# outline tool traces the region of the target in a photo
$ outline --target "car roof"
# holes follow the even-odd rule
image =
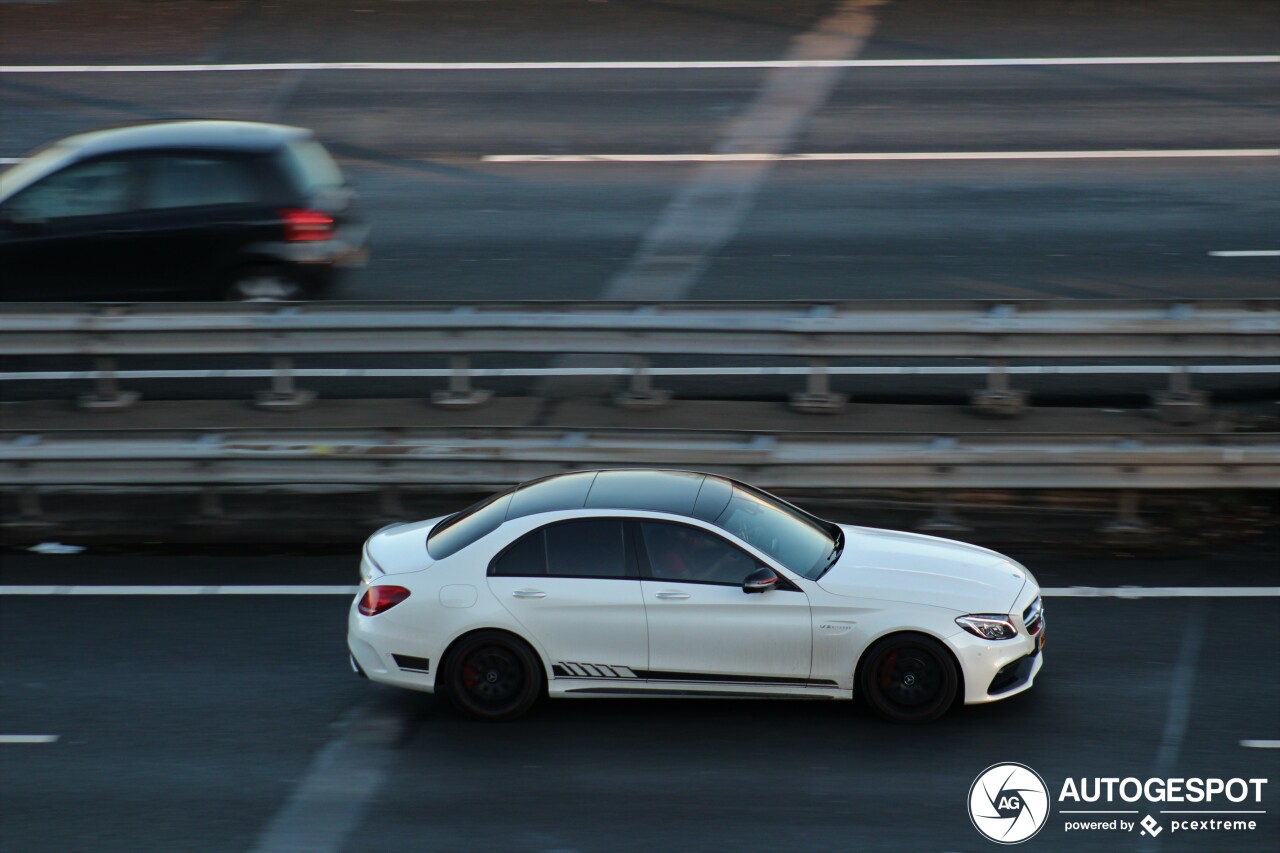
[[[49,144],[31,155],[27,160],[0,174],[0,199],[5,199],[51,173],[81,160],[120,152],[150,150],[228,150],[259,153],[273,151],[288,141],[311,138],[314,134],[308,129],[283,125],[253,122],[213,120],[182,120],[140,124],[96,130],[74,135]]]
[[[574,472],[555,475],[526,483],[513,490],[506,516],[508,520],[538,513],[582,509],[637,510],[666,513],[710,520],[718,516],[731,499],[734,481],[712,475],[685,471],[658,469],[612,469],[608,470]]]

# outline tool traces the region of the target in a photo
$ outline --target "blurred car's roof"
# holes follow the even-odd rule
[[[163,148],[213,148],[255,151],[266,151],[278,147],[282,142],[311,136],[311,132],[306,129],[282,125],[251,122],[208,120],[190,120],[142,124],[98,130],[67,137],[56,144],[73,149],[82,157],[127,150]]]

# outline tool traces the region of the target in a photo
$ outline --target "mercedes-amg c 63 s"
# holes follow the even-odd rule
[[[447,517],[383,528],[365,542],[361,567],[363,587],[350,608],[348,641],[353,669],[377,682],[444,695],[463,712],[485,719],[511,719],[523,714],[541,697],[795,697],[862,700],[879,715],[897,722],[933,721],[955,703],[978,704],[1002,699],[1028,689],[1043,662],[1044,619],[1038,583],[1020,563],[988,549],[929,536],[830,523],[749,485],[712,475],[666,470],[610,470],[567,473],[525,483]]]

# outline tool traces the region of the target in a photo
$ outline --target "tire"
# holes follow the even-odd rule
[[[500,631],[481,631],[464,638],[451,650],[443,671],[445,694],[455,708],[467,716],[488,721],[503,721],[516,719],[527,712],[537,701],[543,692],[544,674],[540,661],[527,645],[513,636]]]
[[[933,721],[947,711],[955,700],[958,690],[959,678],[953,658],[939,642],[921,634],[899,634],[880,640],[866,653],[859,676],[859,687],[863,698],[876,714],[891,722],[913,724]]]
[[[286,301],[302,299],[304,295],[303,288],[296,278],[284,269],[273,267],[250,267],[237,272],[225,294],[227,301]]]

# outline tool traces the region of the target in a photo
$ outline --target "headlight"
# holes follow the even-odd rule
[[[993,640],[1003,640],[1012,639],[1017,636],[1017,631],[1007,615],[997,614],[973,614],[959,617],[955,620],[958,625],[973,634],[984,639]]]

